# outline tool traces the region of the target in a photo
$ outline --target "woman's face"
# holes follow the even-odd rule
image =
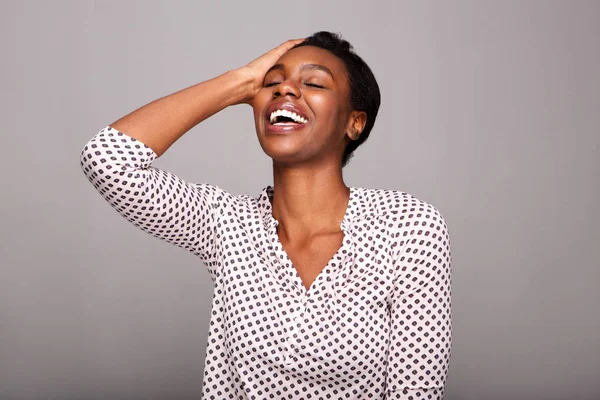
[[[252,103],[255,120],[256,130],[261,147],[275,162],[288,165],[340,162],[347,143],[356,132],[357,116],[365,113],[353,112],[351,108],[348,77],[342,61],[330,52],[314,46],[303,46],[291,50],[284,54],[265,76],[263,87],[255,96]],[[363,130],[361,125],[358,134]]]

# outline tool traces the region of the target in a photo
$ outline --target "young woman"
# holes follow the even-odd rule
[[[356,148],[370,135],[381,100],[375,76],[348,42],[329,32],[319,32],[306,39],[288,41],[241,68],[156,100],[105,127],[88,142],[81,155],[82,168],[89,180],[116,210],[142,230],[196,254],[208,268],[215,286],[203,384],[204,399],[442,399],[448,369],[451,344],[451,260],[447,226],[435,207],[401,191],[347,187],[341,172]],[[257,197],[231,194],[214,185],[188,183],[170,173],[151,167],[152,162],[195,125],[228,106],[245,102],[253,107],[256,131],[261,147],[272,160],[274,186],[266,186]]]

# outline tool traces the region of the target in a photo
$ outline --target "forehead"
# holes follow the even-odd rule
[[[281,64],[287,69],[292,70],[306,64],[317,64],[327,67],[333,74],[335,79],[342,79],[346,77],[346,70],[342,60],[327,50],[313,46],[301,46],[288,51],[278,60],[277,64]]]

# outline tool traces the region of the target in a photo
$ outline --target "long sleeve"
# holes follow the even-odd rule
[[[147,233],[183,248],[195,254],[210,268],[209,262],[213,256],[215,237],[215,229],[218,219],[220,205],[216,202],[223,198],[223,190],[210,184],[194,184],[186,182],[171,173],[151,167],[152,162],[158,157],[153,150],[141,142],[111,127],[107,126],[99,131],[85,146],[81,154],[81,166],[88,179],[113,208],[129,221]]]
[[[427,204],[423,213],[427,217],[416,219],[412,224],[407,224],[398,234],[398,251],[395,262],[396,274],[391,306],[391,329],[389,346],[386,389],[387,399],[417,400],[422,399],[442,400],[447,377],[451,350],[451,262],[450,243],[446,224],[439,212],[432,206]]]

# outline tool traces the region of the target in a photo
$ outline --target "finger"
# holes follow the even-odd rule
[[[305,39],[303,38],[301,39],[297,39],[289,40],[283,43],[279,46],[278,47],[283,50],[286,51],[290,50],[292,48],[298,44],[302,43]]]

